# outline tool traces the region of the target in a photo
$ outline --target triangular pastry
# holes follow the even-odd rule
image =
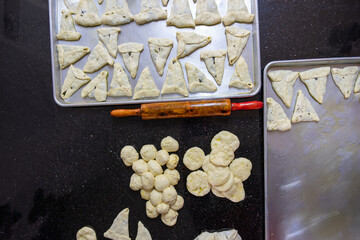
[[[246,45],[250,36],[250,31],[233,27],[226,27],[225,29],[227,42],[228,50],[227,48],[228,54],[229,64],[232,65],[237,61]]]
[[[120,28],[112,27],[110,28],[101,28],[97,29],[99,39],[104,43],[108,51],[112,57],[116,58],[117,52],[117,44],[118,36],[121,31],[121,29]]]
[[[206,77],[200,70],[193,65],[189,63],[186,63],[185,66],[187,74],[189,85],[189,91],[192,92],[215,92],[217,89],[216,85],[208,79]]]
[[[100,73],[85,86],[81,93],[81,97],[83,98],[87,97],[94,98],[99,102],[106,101],[107,95],[107,79],[108,73],[107,71],[103,71]]]
[[[142,72],[135,87],[133,99],[139,99],[149,97],[157,97],[161,94],[157,87],[152,76],[148,67],[146,67]]]
[[[169,66],[167,72],[165,81],[161,91],[161,94],[167,94],[176,93],[180,94],[184,96],[189,96],[186,81],[185,81],[181,65],[179,61],[175,58],[174,58],[170,61]]]
[[[126,0],[106,0],[105,11],[106,12],[102,15],[101,20],[102,24],[114,26],[126,24],[131,22],[135,19],[131,12],[128,6],[128,4]]]
[[[108,96],[118,97],[123,96],[132,96],[132,89],[127,75],[124,69],[121,65],[120,63],[115,63],[114,66],[113,74],[113,78],[110,85],[110,89],[108,93]]]
[[[330,73],[330,67],[319,67],[321,68],[317,68],[302,72],[299,73],[301,81],[305,84],[310,94],[318,103],[322,104],[323,102],[323,98],[326,90],[326,86],[327,78]]]
[[[188,1],[189,0],[173,0],[171,11],[171,13],[167,21],[166,20],[167,25],[172,26],[174,26],[180,28],[190,27],[194,28],[196,26],[195,25]]]
[[[335,84],[336,84],[344,96],[344,98],[349,98],[353,90],[355,81],[359,71],[358,67],[354,66],[349,66],[351,67],[346,67],[341,69],[339,68],[332,68],[331,71]]]
[[[75,14],[77,13],[77,9],[79,5],[80,0],[64,0],[64,2],[66,6],[71,13],[71,14]]]
[[[167,5],[169,1],[170,0],[162,0],[162,2],[163,6],[167,6]]]
[[[280,104],[275,101],[275,100],[271,98],[267,98],[267,130],[270,131],[285,131],[291,129],[291,123]]]
[[[297,94],[296,104],[295,105],[293,114],[291,120],[292,123],[295,123],[303,121],[316,121],[318,122],[320,120],[318,116],[310,102],[304,95],[300,89]]]
[[[217,24],[221,22],[221,16],[218,10],[217,3],[213,0],[199,0],[196,5],[196,13],[195,24],[198,25],[207,25],[209,26]]]
[[[93,0],[80,0],[79,4],[77,8],[76,15],[74,20],[78,25],[88,27],[92,27],[101,25],[101,20],[98,14],[98,11],[96,6]]]
[[[63,10],[61,11],[62,15],[60,26],[60,31],[56,36],[58,40],[72,41],[76,41],[80,39],[81,35],[80,33],[76,32],[76,31],[73,18],[70,11],[67,11]]]
[[[61,69],[64,69],[73,64],[81,59],[90,52],[90,48],[82,46],[62,45],[57,45],[58,56],[59,64]]]
[[[200,59],[204,61],[207,68],[209,72],[214,78],[218,85],[221,85],[223,77],[226,54],[226,50],[214,50],[212,51],[201,51],[200,54]]]
[[[158,0],[142,0],[141,3],[141,9],[140,13],[134,16],[135,22],[138,24],[144,24],[152,21],[163,20],[167,19],[167,10],[162,9]]]
[[[267,73],[268,76],[272,83],[272,86],[276,94],[279,96],[286,106],[286,107],[290,108],[292,100],[293,94],[293,87],[299,75],[299,72],[295,72],[288,70],[275,70],[277,71],[272,71]]]
[[[80,88],[91,80],[91,78],[84,73],[81,69],[76,68],[72,65],[71,64],[67,74],[61,89],[61,94],[60,94],[63,99],[66,99],[70,97]]]
[[[360,74],[359,74],[356,81],[354,89],[354,93],[359,93],[360,91]]]
[[[226,26],[233,24],[234,22],[245,23],[252,23],[254,19],[254,15],[249,13],[247,8],[244,2],[244,0],[228,0],[227,14],[224,16],[223,20],[223,24]]]
[[[142,223],[142,222],[139,221],[138,224],[137,236],[136,236],[135,240],[152,240],[152,238],[149,231],[148,230]]]
[[[129,215],[129,209],[127,208],[120,212],[114,220],[110,228],[104,233],[104,237],[107,238],[114,240],[124,240],[128,239],[130,240],[129,235],[129,228],[128,224],[129,220],[128,221]]]
[[[235,69],[233,74],[230,80],[229,86],[231,87],[235,87],[241,89],[253,89],[254,87],[254,85],[252,81],[249,73],[248,66],[244,58],[241,56],[237,62],[235,66]]]
[[[132,42],[128,42],[130,43],[125,43],[118,46],[118,49],[122,56],[124,63],[126,67],[129,71],[131,75],[132,79],[136,77],[139,63],[140,55],[144,48],[143,44]]]
[[[153,62],[159,75],[162,76],[163,74],[165,65],[168,57],[172,49],[173,45],[173,41],[169,39],[163,38],[151,38],[151,36],[148,40],[150,54]]]
[[[114,65],[114,60],[110,55],[107,50],[100,41],[99,42],[92,51],[86,62],[84,67],[83,70],[85,73],[92,73],[97,71],[103,67],[108,64],[110,65]]]
[[[189,55],[196,50],[205,46],[211,42],[211,37],[209,36],[205,36],[197,34],[194,32],[177,32],[176,35],[178,43],[177,56],[177,58],[182,58]]]
[[[101,5],[103,2],[103,0],[98,0],[98,3]]]

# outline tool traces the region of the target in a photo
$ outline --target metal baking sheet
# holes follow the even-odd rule
[[[212,93],[189,93],[189,97],[183,97],[177,94],[168,94],[155,98],[150,98],[138,100],[134,100],[129,97],[108,97],[107,102],[98,102],[94,99],[86,98],[84,99],[80,97],[81,89],[71,97],[65,101],[60,96],[60,90],[69,68],[62,70],[59,67],[56,46],[58,44],[87,46],[92,50],[99,42],[96,29],[104,26],[91,28],[87,28],[76,25],[76,30],[82,34],[81,38],[78,42],[60,41],[57,40],[56,35],[60,29],[61,11],[67,8],[62,0],[49,0],[50,32],[52,59],[52,63],[53,93],[55,101],[58,105],[65,107],[134,104],[153,102],[178,101],[223,98],[238,98],[256,95],[260,89],[261,85],[259,36],[257,0],[244,0],[250,12],[256,15],[253,24],[244,24],[236,23],[231,26],[246,29],[251,31],[251,35],[243,54],[249,68],[250,75],[254,81],[255,87],[251,91],[228,87],[230,78],[234,71],[235,66],[230,66],[226,57],[223,82],[216,92]],[[177,47],[176,34],[177,31],[195,31],[190,28],[179,29],[172,26],[166,26],[166,21],[159,21],[137,26],[135,22],[125,25],[118,26],[122,29],[118,39],[118,44],[129,42],[138,42],[144,44],[144,50],[141,55],[138,72],[135,79],[131,79],[129,72],[125,69],[128,75],[132,88],[134,89],[141,72],[145,67],[149,67],[158,89],[161,89],[167,72],[168,62],[165,67],[163,77],[159,76],[151,59],[147,42],[148,37],[168,38],[173,40],[174,45],[169,57],[168,61],[176,56]],[[203,61],[200,61],[200,51],[205,50],[210,50],[227,49],[225,33],[225,27],[221,24],[213,26],[196,26],[195,32],[202,35],[212,36],[212,41],[207,46],[196,51],[189,56],[180,60],[185,78],[187,80],[185,68],[185,62],[191,63],[201,70],[205,75],[217,85],[212,76],[209,74]],[[141,0],[132,0],[128,2],[130,10],[134,15],[140,12],[140,8]],[[109,71],[108,82],[109,87],[113,74],[113,66],[107,66],[94,73],[88,75],[93,79],[101,70],[105,70]],[[216,0],[221,15],[225,16],[227,8],[227,0]],[[86,56],[78,62],[73,65],[82,69],[88,57]],[[105,5],[105,1],[101,6],[94,0],[98,8],[99,15],[104,14]],[[193,16],[195,16],[196,6],[193,2],[189,0],[189,2]],[[166,8],[169,16],[170,15],[172,2],[171,0]],[[118,54],[115,62],[119,62],[124,66],[121,56]]]
[[[324,98],[324,103],[320,105],[310,96],[304,84],[298,79],[294,86],[294,94],[291,109],[286,108],[279,97],[275,93],[267,76],[267,71],[284,70],[302,71],[317,67],[326,66],[335,67],[360,66],[360,58],[334,58],[330,59],[301,60],[272,62],[267,65],[264,71],[264,102],[267,97],[271,97],[281,104],[290,119],[295,103],[297,90],[301,89],[305,95],[310,101],[320,118],[320,122],[304,122],[293,124],[291,130],[284,132],[267,132],[266,125],[267,106],[264,106],[265,167],[266,215],[266,239],[286,240],[295,239],[359,239],[360,211],[360,206],[358,202],[360,185],[360,130],[359,126],[360,118],[360,94],[351,94],[350,98],[345,99],[333,80],[331,74],[328,76],[327,89]]]

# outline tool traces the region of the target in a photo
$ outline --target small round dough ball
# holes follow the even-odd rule
[[[165,174],[168,178],[170,182],[170,184],[174,186],[177,185],[180,179],[180,174],[176,169],[172,170],[170,169],[166,169],[164,172],[164,176]]]
[[[141,191],[140,189],[141,198],[145,200],[149,200],[150,198],[150,194],[152,189],[150,190],[141,189]]]
[[[163,173],[163,169],[162,168],[158,162],[154,160],[150,160],[148,163],[148,170],[155,176],[159,175]]]
[[[172,136],[168,136],[163,139],[162,138],[161,144],[161,148],[167,151],[168,152],[174,152],[178,151],[179,147],[179,145],[178,141],[171,137]]]
[[[247,180],[251,173],[252,165],[251,161],[246,158],[237,158],[229,166],[231,171],[235,178],[239,178],[242,182],[243,181]]]
[[[156,157],[156,161],[162,166],[164,166],[169,160],[169,153],[165,150],[161,150],[157,152]]]
[[[217,166],[210,164],[209,167],[209,169],[207,173],[208,175],[208,182],[213,186],[219,186],[224,184],[228,181],[230,177],[230,172],[231,174],[229,167]]]
[[[154,185],[154,181],[155,179],[154,175],[150,172],[146,172],[141,175],[141,180],[143,188],[143,189],[148,190],[149,190],[153,189]]]
[[[79,240],[97,240],[95,231],[91,228],[87,227],[84,227],[79,230],[78,231],[76,235],[76,239]]]
[[[176,154],[172,154],[169,156],[169,160],[166,165],[168,169],[170,169],[171,170],[176,168],[179,162],[179,156]]]
[[[211,142],[211,149],[213,150],[218,148],[222,148],[225,144],[226,145],[230,146],[234,153],[237,150],[240,145],[240,142],[237,136],[230,132],[226,131],[222,131],[220,132],[214,136]]]
[[[171,208],[174,210],[178,210],[177,211],[181,209],[182,207],[183,209],[184,201],[184,200],[182,196],[178,195],[176,201],[172,206],[171,204]]]
[[[187,150],[184,156],[183,161],[184,164],[188,169],[193,171],[199,169],[202,165],[205,158],[205,155],[202,149],[198,147],[194,147]]]
[[[149,199],[152,205],[156,206],[162,202],[162,192],[156,191],[158,190],[153,189],[150,194],[150,199]]]
[[[213,186],[211,190],[214,195],[220,198],[226,198],[224,194],[221,192],[217,190],[216,190]]]
[[[171,209],[166,213],[161,215],[161,218],[162,222],[168,226],[173,226],[175,225],[177,221],[178,213],[176,210]]]
[[[157,213],[156,206],[155,206],[149,201],[147,201],[146,204],[146,214],[148,217],[153,219],[154,218],[158,217],[159,214]]]
[[[150,160],[155,159],[157,152],[157,150],[155,146],[153,145],[147,144],[149,145],[145,145],[141,148],[140,153],[141,156],[143,160],[145,160],[147,162]]]
[[[160,204],[156,206],[156,211],[160,214],[164,214],[168,212],[170,208],[171,207],[167,204],[163,202],[161,203]]]
[[[211,189],[211,187],[209,184],[207,179],[208,177],[206,173],[200,170],[188,174],[187,181],[186,185],[189,192],[195,196],[203,196],[209,193]]]
[[[171,205],[175,204],[175,203],[177,199],[177,193],[176,189],[172,186],[168,186],[170,187],[165,188],[162,194],[162,198],[163,202],[168,204]]]
[[[234,158],[234,153],[231,148],[231,147],[226,145],[222,145],[222,147],[220,148],[213,149],[210,154],[209,158],[211,163],[212,163],[218,166],[227,166],[231,163]]]
[[[140,159],[140,160],[135,161],[132,166],[133,171],[136,173],[140,175],[148,171],[148,166],[146,162],[144,160]]]
[[[141,189],[142,187],[142,185],[141,176],[135,173],[131,176],[130,181],[130,187],[133,191],[137,191]]]
[[[203,168],[204,172],[208,172],[209,164],[210,164],[210,160],[209,159],[210,155],[206,155],[204,159],[203,165],[202,166],[202,170]]]
[[[170,181],[168,177],[166,175],[162,174],[160,175],[159,175],[155,177],[155,181],[154,185],[156,190],[161,192],[166,188],[169,186],[170,186]]]
[[[133,162],[137,161],[139,159],[139,155],[135,148],[132,146],[128,146],[130,145],[123,147],[121,151],[120,156],[126,166],[132,166]]]

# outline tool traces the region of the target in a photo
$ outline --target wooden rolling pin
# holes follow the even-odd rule
[[[230,99],[223,99],[219,100],[206,100],[196,101],[174,102],[153,103],[147,104],[142,104],[140,109],[117,109],[112,111],[111,114],[114,117],[120,117],[141,116],[143,120],[158,119],[183,118],[197,117],[220,116],[227,116],[231,114],[231,111],[242,110],[251,110],[260,109],[263,107],[263,103],[259,101],[254,101],[239,103],[231,103]]]

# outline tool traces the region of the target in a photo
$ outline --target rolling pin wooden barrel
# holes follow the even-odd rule
[[[183,118],[201,117],[218,116],[226,116],[230,115],[232,111],[241,110],[254,110],[263,108],[263,103],[259,101],[254,101],[238,103],[231,103],[230,99],[221,99],[219,100],[210,100],[192,101],[170,102],[142,104],[140,109],[117,109],[112,111],[111,114],[114,117],[122,117],[141,116],[143,120],[158,119]]]

